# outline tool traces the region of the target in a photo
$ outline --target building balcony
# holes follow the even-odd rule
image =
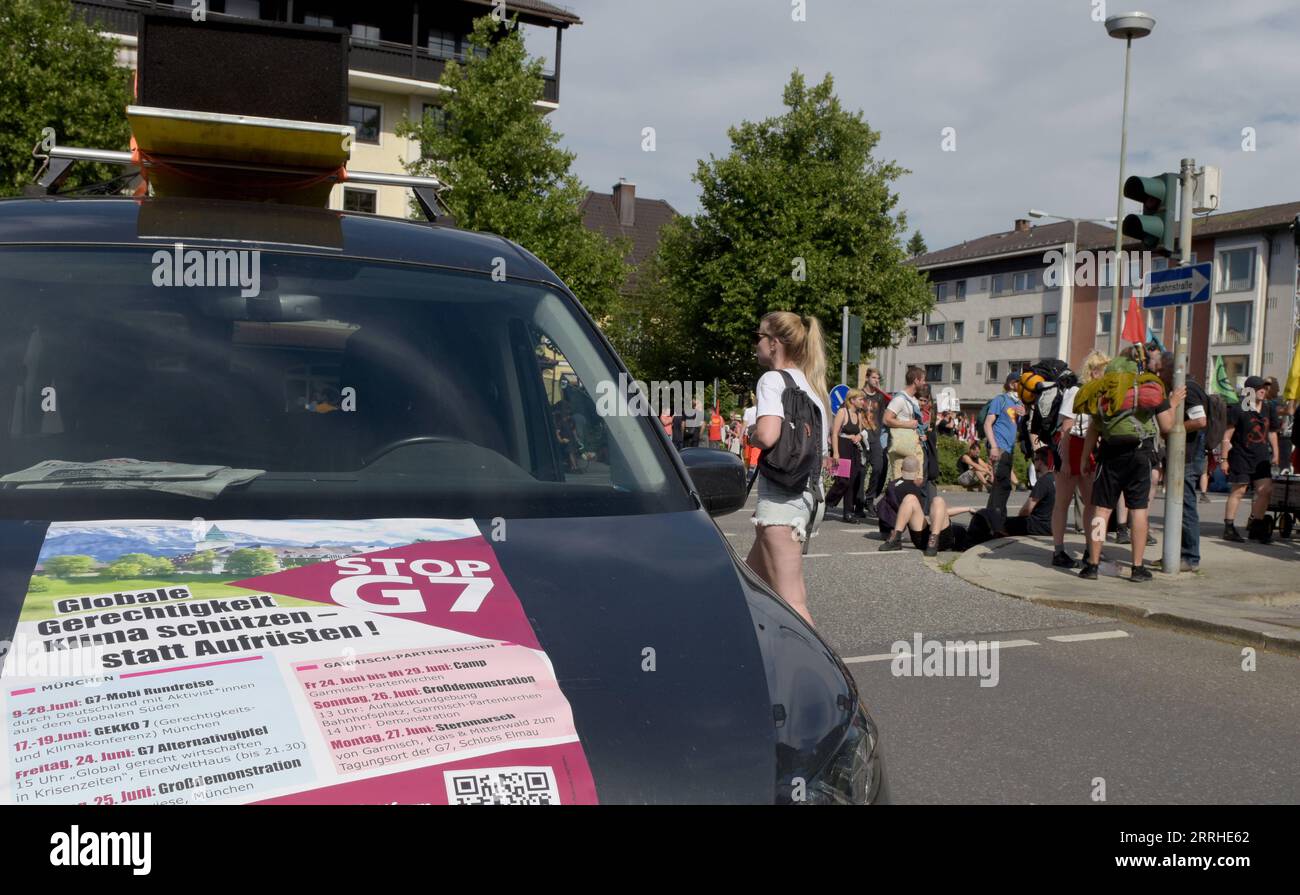
[[[380,24],[383,33],[391,36],[404,35],[406,40],[352,38],[348,66],[350,71],[416,80],[431,84],[438,83],[448,61],[463,61],[465,52],[434,49],[410,39],[413,34],[427,34],[430,28],[445,27],[459,34],[466,33],[477,7],[462,2],[460,13],[447,22],[443,5],[425,7],[424,3],[412,3],[408,10],[412,14],[385,20]],[[153,9],[173,9],[172,3],[147,0],[73,0],[73,11],[99,31],[136,37],[139,30],[139,13]],[[302,15],[293,13],[293,3],[262,2],[259,20],[269,22],[302,22]],[[559,103],[559,76],[558,67],[561,27],[556,29],[555,71],[543,69],[543,102]],[[233,19],[238,17],[209,13],[213,19]],[[188,2],[174,7],[179,11],[188,11]],[[340,27],[347,27],[340,13]],[[265,15],[272,9],[280,15]]]

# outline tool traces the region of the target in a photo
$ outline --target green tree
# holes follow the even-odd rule
[[[913,258],[927,253],[928,249],[927,245],[920,231],[916,229],[913,233],[907,245],[908,252]]]
[[[130,553],[120,556],[116,562],[131,564],[137,566],[143,575],[151,576],[172,574],[175,570],[173,564],[168,559],[143,553]]]
[[[100,575],[105,578],[112,579],[132,579],[142,577],[146,572],[145,567],[139,563],[119,558],[100,570]]]
[[[47,577],[38,575],[34,575],[29,579],[28,593],[42,593],[49,590],[51,583],[51,579]]]
[[[185,571],[205,573],[210,573],[214,567],[215,559],[215,552],[210,550],[198,552],[182,562],[182,567]]]
[[[906,320],[931,308],[932,298],[923,276],[908,264],[902,240],[907,224],[891,184],[908,171],[895,163],[877,160],[872,154],[880,138],[859,113],[844,111],[834,93],[831,75],[811,89],[797,70],[784,90],[785,113],[759,122],[744,122],[730,129],[731,151],[726,157],[700,161],[694,178],[701,188],[701,214],[681,217],[664,228],[660,249],[663,276],[686,309],[680,353],[695,360],[695,379],[754,370],[752,334],[760,317],[769,310],[788,310],[818,317],[827,331],[828,369],[838,366],[838,328],[843,304],[863,318],[863,349],[894,343]]]
[[[440,82],[451,90],[439,119],[427,114],[420,122],[399,121],[397,135],[421,142],[423,158],[405,164],[412,174],[436,176],[451,187],[442,194],[459,227],[503,235],[533,252],[565,281],[596,319],[601,320],[614,305],[627,274],[627,243],[613,244],[583,225],[580,206],[588,191],[570,170],[575,155],[559,147],[560,136],[534,105],[544,94],[540,59],[529,59],[518,31],[487,16],[477,19],[469,42],[484,55],[471,53],[465,63],[448,62]]]
[[[96,561],[91,557],[84,555],[62,555],[49,558],[43,564],[45,573],[57,578],[67,578],[77,575],[83,575],[92,572]]]
[[[73,14],[70,0],[2,0],[0,8],[0,122],[0,195],[18,195],[24,185],[33,182],[38,163],[32,158],[32,147],[42,139],[43,128],[53,128],[57,144],[108,149],[126,149],[130,135],[124,109],[130,100],[130,71],[116,65],[114,44]],[[77,163],[62,187],[66,190],[108,179],[122,172],[115,167]]]
[[[274,552],[267,548],[242,548],[232,552],[228,558],[225,567],[225,572],[232,576],[239,577],[253,577],[272,573],[278,571],[278,565]]]

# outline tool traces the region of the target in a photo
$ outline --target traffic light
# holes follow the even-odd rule
[[[1122,223],[1122,233],[1127,237],[1138,240],[1146,250],[1160,250],[1169,254],[1174,253],[1177,230],[1176,203],[1179,176],[1173,173],[1165,173],[1154,177],[1131,176],[1125,180],[1123,192],[1124,197],[1139,202],[1143,205],[1143,213],[1126,215]]]

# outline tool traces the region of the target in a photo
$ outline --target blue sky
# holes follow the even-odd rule
[[[638,195],[666,199],[681,212],[697,211],[696,160],[728,152],[727,126],[780,113],[782,88],[797,66],[812,82],[831,72],[841,101],[883,134],[877,153],[913,171],[897,184],[910,227],[921,229],[931,249],[1008,228],[1031,207],[1066,215],[1105,217],[1115,214],[1123,75],[1123,42],[1110,38],[1092,13],[1102,0],[807,0],[807,22],[791,21],[791,0],[572,0],[566,4],[585,20],[564,35],[561,108],[551,116],[588,187],[606,192],[620,176],[637,183]],[[1141,8],[1158,19],[1153,35],[1134,43],[1129,136],[1129,174],[1175,170],[1184,155],[1223,168],[1223,210],[1300,200],[1295,164],[1300,157],[1300,14],[1298,0],[1106,0],[1107,14]],[[641,131],[648,125],[657,129],[657,152],[642,152]],[[941,151],[943,128],[956,128],[957,151]],[[1242,130],[1254,127],[1256,151],[1243,151]]]

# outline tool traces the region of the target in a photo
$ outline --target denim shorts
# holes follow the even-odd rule
[[[821,491],[820,475],[812,476],[803,492],[786,489],[772,482],[760,473],[757,482],[757,505],[752,521],[755,526],[790,526],[793,539],[801,543],[807,540],[811,521],[813,531],[824,515],[825,503]],[[815,505],[817,510],[817,520],[810,519]]]

